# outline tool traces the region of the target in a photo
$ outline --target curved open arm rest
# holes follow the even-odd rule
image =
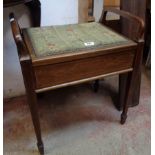
[[[28,55],[27,53],[27,49],[22,37],[22,33],[17,21],[16,18],[15,18],[13,13],[10,13],[9,17],[12,31],[13,37],[14,39],[18,50],[18,54],[21,59],[22,56],[26,56]]]
[[[137,40],[141,39],[144,33],[144,29],[145,25],[143,20],[139,17],[132,14],[126,11],[121,10],[109,7],[104,7],[102,13],[101,17],[99,22],[104,24],[105,22],[106,24],[106,18],[107,12],[111,12],[119,15],[131,21],[131,22],[135,22],[137,23],[139,27],[138,29],[138,33],[136,39]]]

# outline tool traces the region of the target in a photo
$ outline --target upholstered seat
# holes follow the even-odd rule
[[[66,53],[76,52],[80,52],[81,50],[94,49],[98,47],[109,46],[115,45],[118,44],[118,45],[123,43],[128,42],[128,40],[120,35],[110,30],[106,27],[98,23],[92,22],[94,23],[75,24],[71,25],[55,26],[32,28],[25,29],[25,30],[30,41],[31,45],[34,49],[34,50],[36,57],[39,57],[51,55],[56,55]]]

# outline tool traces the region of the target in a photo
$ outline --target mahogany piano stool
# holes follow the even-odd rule
[[[127,78],[128,83],[126,87],[125,98],[125,102],[123,106],[123,111],[121,115],[121,124],[125,123],[127,116],[129,96],[132,94],[132,83],[136,77],[137,68],[142,54],[144,42],[142,38],[144,29],[144,22],[139,18],[127,12],[110,8],[106,8],[102,13],[101,18],[99,23],[95,22],[89,23],[76,24],[56,26],[39,27],[33,28],[20,29],[20,28],[12,12],[10,15],[10,21],[14,39],[16,43],[24,81],[30,110],[37,140],[37,144],[40,154],[44,155],[44,148],[42,139],[38,114],[37,99],[36,95],[41,92],[72,85],[94,80],[97,80],[107,76],[129,72],[128,80]],[[104,25],[106,21],[106,15],[108,11],[116,13],[126,18],[131,22],[135,22],[138,26],[137,36],[135,40],[131,40],[115,32]]]

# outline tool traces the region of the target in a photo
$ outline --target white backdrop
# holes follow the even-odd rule
[[[104,2],[104,0],[94,0],[94,16],[96,21],[99,21],[99,19],[101,15]]]
[[[71,24],[78,23],[78,0],[41,0],[41,6],[42,10],[41,17],[41,24],[42,26],[49,25],[54,25]]]

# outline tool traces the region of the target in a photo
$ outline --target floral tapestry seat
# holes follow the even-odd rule
[[[75,52],[79,52],[83,50],[101,48],[106,46],[110,47],[114,45],[119,44],[118,45],[127,43],[129,40],[116,33],[112,31],[108,28],[98,23],[94,22],[91,23],[75,24],[70,25],[54,26],[39,27],[35,28],[31,28],[25,29],[27,35],[34,50],[36,57],[50,56],[53,55],[63,54]]]

